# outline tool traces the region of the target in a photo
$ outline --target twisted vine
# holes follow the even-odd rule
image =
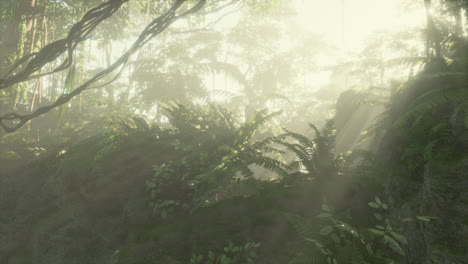
[[[100,23],[114,14],[123,4],[130,0],[110,0],[90,9],[83,16],[80,21],[73,25],[66,38],[55,41],[47,45],[37,52],[26,55],[18,60],[4,77],[0,79],[0,89],[5,89],[19,83],[37,78],[67,69],[72,63],[73,52],[80,43],[85,40]],[[42,73],[34,74],[42,68],[46,64],[55,60],[66,51],[67,56],[60,65],[51,71]],[[11,74],[26,62],[27,63],[23,70],[15,74]]]
[[[12,85],[66,69],[71,65],[73,52],[79,43],[86,39],[93,30],[97,27],[99,23],[109,17],[119,9],[123,3],[129,0],[109,0],[109,1],[93,8],[88,11],[79,22],[74,25],[70,31],[67,38],[56,41],[49,44],[43,48],[37,53],[28,55],[13,67],[17,68],[31,57],[33,57],[24,70],[17,74],[8,77],[11,71],[2,79],[0,79],[0,89],[4,89]],[[32,119],[48,112],[57,107],[65,104],[103,78],[111,73],[116,69],[124,66],[130,57],[140,48],[150,40],[168,28],[172,23],[181,18],[194,13],[203,8],[206,4],[206,0],[200,0],[191,8],[179,15],[175,13],[187,0],[176,0],[169,10],[165,13],[156,18],[141,32],[139,36],[129,49],[107,68],[101,71],[69,93],[61,95],[56,101],[49,105],[38,108],[36,111],[28,114],[9,113],[0,117],[0,124],[7,133],[14,132],[23,126]],[[54,60],[65,51],[68,51],[68,56],[61,65],[52,71],[47,73],[31,75],[40,69],[47,63]],[[9,127],[4,121],[14,123]]]

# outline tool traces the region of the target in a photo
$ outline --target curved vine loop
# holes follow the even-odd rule
[[[181,18],[194,13],[203,8],[206,4],[206,0],[200,0],[191,8],[179,15],[175,13],[187,0],[176,0],[168,11],[155,19],[141,32],[139,36],[129,49],[107,68],[101,71],[85,82],[70,92],[59,97],[56,101],[49,105],[41,107],[31,113],[22,115],[17,113],[10,113],[0,117],[0,124],[7,133],[13,132],[25,125],[29,121],[36,117],[46,113],[59,106],[63,105],[98,81],[111,73],[116,69],[124,66],[130,57],[141,47],[146,43],[169,27],[172,23]],[[84,40],[95,27],[94,21],[101,22],[102,14],[98,11],[102,5],[88,11],[85,15],[89,24],[84,22],[75,24],[70,33],[67,39],[54,42],[44,47],[28,65],[29,71],[40,69],[47,61],[46,53],[57,57],[68,48],[69,55],[70,59],[64,61],[63,65],[57,67],[62,70],[60,67],[68,67],[71,62],[71,54],[78,43]],[[39,77],[39,75],[33,76],[29,76],[26,68],[22,76],[15,75],[10,78],[10,83],[14,83],[13,79],[17,79],[16,83],[30,79]],[[129,0],[109,0],[108,4],[113,3],[123,3]],[[72,39],[77,40],[74,45],[69,45],[68,40],[72,36],[76,36]],[[5,121],[14,123],[10,127],[4,122]],[[1,89],[5,83],[4,79],[0,84]],[[83,32],[78,37],[74,32]]]
[[[0,89],[5,89],[19,83],[37,78],[67,69],[72,63],[73,53],[77,46],[83,41],[88,38],[93,31],[101,22],[110,17],[125,3],[130,0],[110,0],[88,10],[83,16],[80,21],[73,25],[66,38],[55,41],[45,46],[38,52],[26,55],[18,60],[4,77],[0,79]],[[60,65],[51,71],[35,74],[45,65],[55,60],[66,51],[67,55]],[[16,70],[27,62],[24,69],[15,74],[11,74]]]

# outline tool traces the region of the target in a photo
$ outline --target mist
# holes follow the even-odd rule
[[[87,0],[4,0],[0,2],[0,209],[0,263],[15,264],[104,264],[163,263],[168,264],[325,263],[468,263],[467,205],[468,137],[468,0],[333,0],[327,1],[305,0]]]

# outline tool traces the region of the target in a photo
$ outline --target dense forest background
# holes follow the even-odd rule
[[[13,264],[118,264],[191,264],[388,263],[468,264],[468,0],[382,1],[378,3],[361,0],[322,1],[302,0],[0,0],[0,229],[0,263]],[[397,7],[400,16],[390,20],[390,7]]]

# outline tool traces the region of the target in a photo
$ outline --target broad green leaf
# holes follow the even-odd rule
[[[418,220],[427,222],[431,221],[431,218],[433,217],[425,216],[416,216],[416,220],[417,218]]]
[[[374,213],[375,218],[380,221],[382,221],[383,220],[383,216],[382,215],[378,213]]]
[[[333,232],[333,227],[329,225],[326,226],[320,229],[319,233],[322,235],[326,236],[327,235],[328,235]]]
[[[387,235],[384,235],[384,239],[394,251],[401,255],[404,255],[404,251],[403,250],[400,246],[394,239]]]
[[[413,218],[407,217],[406,218],[402,218],[401,220],[402,222],[406,222],[413,221]]]
[[[391,236],[396,240],[401,243],[405,245],[409,244],[408,243],[405,237],[393,231],[390,231]]]
[[[369,231],[376,235],[379,235],[380,236],[385,234],[385,232],[383,232],[383,231],[371,228],[368,228]]]
[[[382,203],[380,199],[379,200],[379,196],[378,198],[377,196],[375,200],[378,205],[382,205]]]

